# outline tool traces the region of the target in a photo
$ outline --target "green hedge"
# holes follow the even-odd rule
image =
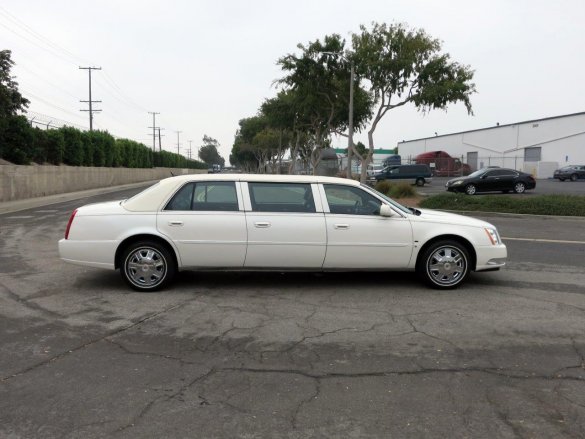
[[[127,139],[116,139],[106,131],[82,131],[72,127],[64,127],[57,129],[43,130],[31,127],[25,117],[21,116],[3,118],[0,124],[0,157],[14,164],[47,163],[55,165],[64,164],[72,166],[117,167],[139,168],[168,167],[200,169],[206,169],[207,165],[202,162],[188,159],[178,154],[165,151],[155,152],[144,144]]]
[[[542,215],[575,216],[585,216],[585,196],[569,195],[533,195],[529,194],[515,195],[492,195],[472,196],[461,194],[441,194],[426,198],[419,203],[420,207],[426,208],[448,210],[510,213]]]
[[[375,188],[377,191],[382,193],[392,198],[413,198],[417,196],[417,193],[414,187],[408,183],[393,183],[387,180],[383,180],[376,183]]]

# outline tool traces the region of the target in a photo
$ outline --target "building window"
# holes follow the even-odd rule
[[[524,149],[524,161],[527,162],[537,162],[541,161],[541,147],[528,147]]]

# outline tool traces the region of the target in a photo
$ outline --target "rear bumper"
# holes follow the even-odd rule
[[[80,241],[61,239],[58,244],[60,258],[64,261],[73,264],[94,267],[98,268],[115,269],[115,253],[118,243],[117,241]]]

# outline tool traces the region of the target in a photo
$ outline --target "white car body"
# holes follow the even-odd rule
[[[155,265],[166,264],[161,275],[154,274],[152,280],[129,281],[130,286],[139,290],[154,290],[166,283],[167,279],[157,280],[164,274],[185,268],[239,270],[421,270],[421,254],[428,259],[427,279],[433,287],[446,288],[457,286],[462,278],[446,281],[448,275],[465,277],[468,271],[494,270],[504,265],[507,253],[494,226],[478,219],[443,212],[427,210],[410,211],[366,186],[352,180],[328,177],[230,174],[195,174],[165,179],[128,200],[87,205],[79,208],[72,214],[65,238],[59,241],[59,252],[63,261],[88,266],[120,270],[127,281],[128,273],[136,277],[141,269],[149,277]],[[281,208],[279,203],[253,204],[260,197],[276,196],[286,188],[292,199],[302,193],[309,199],[302,211],[275,211]],[[133,264],[130,254],[122,261],[130,243],[153,243],[164,247],[162,262],[147,264],[138,253]],[[195,205],[219,207],[225,204],[230,211],[177,209],[179,193],[188,193],[191,209]],[[233,204],[206,202],[215,193],[231,193],[234,189]],[[441,242],[458,244],[430,260],[429,249]],[[460,266],[466,265],[464,273],[453,272],[453,263],[462,259]],[[287,209],[296,209],[285,200],[282,205]],[[437,278],[438,268],[447,275]],[[354,194],[359,200],[351,206]],[[145,250],[141,256],[153,255]],[[253,199],[251,187],[257,195]]]

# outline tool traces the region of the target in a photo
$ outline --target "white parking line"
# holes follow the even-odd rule
[[[505,237],[501,237],[502,240],[524,241],[533,242],[554,243],[575,244],[580,244],[585,245],[585,241],[581,241],[559,240],[544,239],[532,238],[519,238]]]

